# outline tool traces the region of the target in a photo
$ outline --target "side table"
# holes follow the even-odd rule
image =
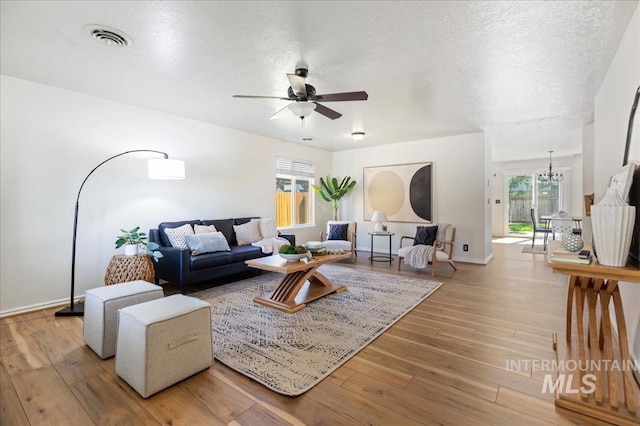
[[[369,259],[371,263],[375,261],[380,262],[387,262],[391,263],[394,260],[391,254],[392,236],[396,234],[393,233],[383,232],[370,232],[369,234],[371,237],[370,255]],[[374,257],[373,250],[373,246],[374,236],[383,236],[389,238],[389,246],[388,255],[375,255]]]
[[[566,322],[566,342],[560,342],[554,334],[554,346],[558,359],[558,380],[573,380],[575,389],[559,386],[555,391],[555,404],[561,407],[616,424],[640,424],[640,395],[630,367],[632,363],[622,301],[617,282],[640,283],[640,269],[630,266],[619,268],[599,265],[594,255],[593,261],[588,265],[549,260],[548,262],[554,273],[568,275],[568,284]],[[575,308],[576,337],[572,339],[572,312]],[[615,317],[618,337],[616,341],[611,322],[611,316]],[[560,242],[554,242],[548,247],[551,252]],[[587,382],[593,386],[581,386]],[[591,249],[590,245],[585,245],[585,249]]]
[[[110,285],[118,283],[140,280],[146,281],[152,283],[155,281],[155,271],[150,257],[146,254],[139,254],[131,256],[120,254],[112,257],[107,267],[104,280],[106,285]]]

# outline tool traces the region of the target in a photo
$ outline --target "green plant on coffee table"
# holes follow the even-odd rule
[[[303,246],[299,245],[295,246],[291,245],[284,245],[279,249],[279,253],[284,254],[303,254],[307,252],[307,249]]]
[[[149,256],[156,262],[163,257],[162,253],[156,249],[160,248],[157,243],[148,241],[148,237],[145,232],[140,232],[140,228],[139,226],[129,230],[121,229],[122,234],[118,236],[115,245],[116,249],[120,248],[125,245],[136,245],[145,248]]]

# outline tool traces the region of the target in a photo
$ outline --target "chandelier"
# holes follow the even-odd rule
[[[564,177],[562,173],[554,172],[553,173],[552,164],[552,155],[553,151],[548,151],[550,155],[550,160],[548,173],[547,171],[538,174],[537,177],[539,181],[544,181],[542,182],[551,181],[562,181]]]

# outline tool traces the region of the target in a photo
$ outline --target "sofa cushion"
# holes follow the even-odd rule
[[[225,251],[230,251],[229,243],[221,232],[211,232],[209,233],[204,233],[185,236],[185,240],[189,249],[190,249],[192,255],[197,255],[214,252]]]
[[[278,237],[279,233],[276,227],[276,220],[274,216],[269,218],[258,219],[260,235],[264,238],[273,238]]]
[[[238,244],[237,243],[234,231],[233,232],[234,219],[220,219],[216,220],[203,220],[202,223],[204,225],[214,225],[217,230],[223,233],[228,242],[230,246],[234,246]]]
[[[260,248],[249,245],[247,246],[231,246],[231,262],[243,262],[247,260],[258,258],[264,256]]]
[[[231,252],[222,251],[224,252],[216,252],[203,254],[195,256],[190,256],[190,267],[192,271],[204,269],[217,266],[222,265],[228,264],[232,262],[232,257]]]
[[[233,226],[237,241],[237,245],[248,245],[255,242],[260,241],[262,238],[260,234],[258,222],[257,220],[252,220],[248,222],[241,225],[235,225]]]
[[[432,246],[436,239],[438,229],[438,225],[431,226],[417,226],[416,233],[414,239],[414,245],[425,245]]]
[[[214,233],[218,231],[214,225],[205,225],[195,224],[194,226],[194,230],[195,234],[212,233]]]
[[[234,219],[234,224],[236,225],[240,225],[248,222],[253,219],[260,219],[260,217],[245,217],[241,218],[238,218]]]
[[[163,222],[158,225],[158,228],[162,245],[166,247],[171,247],[172,245],[165,232],[165,228],[176,228],[184,225],[185,224],[195,225],[196,224],[201,224],[201,220],[188,220],[190,221],[167,222]]]
[[[184,237],[194,234],[193,228],[191,224],[185,224],[181,226],[176,228],[165,228],[164,231],[172,247],[183,249],[187,249],[188,247]]]
[[[348,222],[343,224],[331,224],[330,227],[329,234],[327,240],[341,240],[348,241]]]

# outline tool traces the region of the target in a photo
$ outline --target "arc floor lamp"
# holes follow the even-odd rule
[[[148,177],[151,179],[184,179],[185,173],[184,162],[180,160],[171,160],[166,152],[142,149],[126,151],[115,155],[103,161],[93,168],[83,180],[77,195],[75,206],[75,211],[73,229],[72,257],[71,272],[71,281],[70,306],[55,313],[55,316],[84,316],[84,305],[75,303],[74,300],[76,244],[79,203],[80,194],[88,178],[100,167],[111,160],[124,155],[143,152],[161,154],[164,158],[148,159]]]

